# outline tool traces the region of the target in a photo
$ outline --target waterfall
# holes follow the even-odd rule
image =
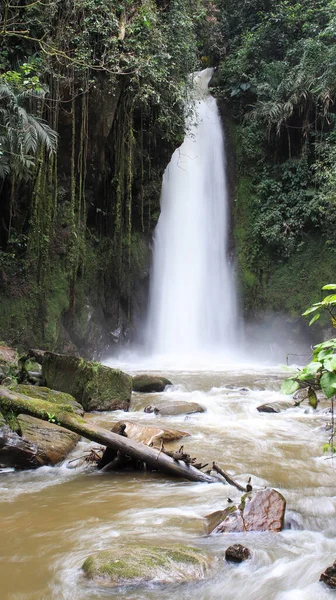
[[[216,101],[208,92],[208,85],[213,73],[213,69],[206,69],[193,75],[194,98],[189,107],[191,113],[187,118],[185,141],[174,153],[163,177],[161,200],[161,212],[155,232],[149,310],[146,333],[151,352],[156,354],[195,355],[214,352],[225,353],[232,350],[237,338],[237,318],[235,286],[232,267],[228,255],[228,192],[225,171],[225,150],[223,130]]]

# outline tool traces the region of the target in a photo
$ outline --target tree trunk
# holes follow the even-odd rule
[[[186,465],[183,461],[177,461],[156,449],[147,446],[120,435],[113,433],[78,416],[68,409],[45,401],[33,399],[23,395],[12,392],[6,388],[0,388],[0,411],[5,415],[9,413],[30,415],[48,421],[52,415],[57,424],[90,440],[116,450],[136,460],[142,461],[154,470],[162,471],[170,475],[193,481],[210,483],[218,482],[218,479],[206,474],[190,465]]]

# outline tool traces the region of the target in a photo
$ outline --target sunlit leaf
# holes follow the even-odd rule
[[[298,382],[293,380],[294,379],[286,379],[282,384],[281,389],[281,393],[288,395],[293,393],[298,390],[300,386]]]
[[[328,284],[324,286],[323,285],[322,290],[336,290],[336,284]]]
[[[336,355],[332,355],[332,356],[325,359],[323,364],[325,369],[330,372],[336,371]]]
[[[319,312],[318,314],[317,314],[310,320],[309,325],[309,326],[311,325],[319,319],[321,315]]]

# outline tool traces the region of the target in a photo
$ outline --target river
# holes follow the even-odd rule
[[[320,573],[336,559],[336,463],[323,456],[322,448],[327,439],[326,427],[328,415],[302,407],[275,414],[259,413],[255,408],[260,404],[282,398],[279,392],[281,381],[286,375],[282,369],[267,367],[262,370],[251,368],[223,371],[181,371],[165,372],[175,385],[162,394],[134,395],[127,419],[150,425],[157,424],[182,429],[192,435],[184,441],[187,451],[205,461],[215,460],[243,484],[251,476],[254,487],[273,486],[287,499],[286,529],[278,534],[258,533],[206,536],[204,532],[204,515],[227,506],[227,497],[239,501],[239,492],[229,485],[192,483],[147,473],[100,474],[90,467],[68,468],[68,461],[97,445],[82,441],[63,465],[24,472],[4,472],[0,474],[1,554],[0,566],[1,600],[89,600],[109,598],[179,600],[193,598],[199,600],[327,600],[335,597],[333,592],[318,581]],[[84,579],[80,568],[85,558],[95,550],[130,544],[162,545],[169,542],[189,544],[203,549],[213,556],[213,569],[208,579],[194,583],[179,585],[127,587],[114,590],[98,589]],[[206,408],[206,412],[198,415],[160,418],[142,411],[145,405],[166,400],[196,401]],[[232,543],[243,543],[251,550],[252,559],[239,566],[229,564],[224,561],[224,550]],[[125,417],[125,412],[94,414],[95,422],[107,424]]]

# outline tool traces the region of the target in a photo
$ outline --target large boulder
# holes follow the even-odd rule
[[[16,420],[18,427],[17,431],[12,431],[2,418],[0,421],[0,464],[6,467],[11,467],[19,469],[31,469],[46,465],[54,465],[64,460],[77,443],[79,436],[53,423],[46,422],[27,415],[19,415]],[[50,416],[52,419],[52,412]]]
[[[111,550],[99,552],[88,557],[83,564],[82,568],[87,578],[102,586],[110,587],[128,584],[154,583],[172,583],[195,580],[204,578],[207,573],[210,562],[208,556],[196,548],[184,546],[158,547],[136,546],[125,548],[119,546]]]
[[[251,558],[251,555],[249,549],[245,547],[240,544],[235,544],[229,547],[228,547],[225,553],[225,559],[229,562],[240,563]]]
[[[0,343],[0,382],[7,377],[16,377],[19,372],[19,358],[16,350]]]
[[[87,411],[96,411],[129,410],[132,388],[132,378],[128,375],[119,370],[104,366],[99,363],[72,356],[46,352],[43,357],[42,374],[43,378],[46,382],[47,387],[71,394],[83,407]]]
[[[283,529],[286,504],[285,498],[277,491],[273,489],[267,488],[263,490],[253,491],[246,494],[242,497],[239,507],[233,505],[228,507],[223,511],[218,511],[206,517],[208,524],[208,533],[230,533],[254,531],[269,531],[278,532]]]
[[[133,391],[137,392],[146,393],[159,393],[164,391],[167,385],[172,385],[172,382],[168,379],[162,376],[153,375],[147,374],[141,374],[133,377]]]
[[[25,395],[37,399],[48,401],[59,406],[70,407],[74,413],[80,416],[84,416],[84,410],[81,404],[75,400],[75,398],[69,394],[44,387],[22,384],[12,384],[9,389],[17,393]]]
[[[258,406],[257,409],[259,412],[270,413],[279,413],[281,412],[295,407],[296,406],[292,403],[294,402],[287,401],[283,401],[271,402]]]
[[[178,401],[174,401],[163,405],[153,405],[145,407],[144,412],[149,413],[154,413],[161,416],[177,416],[183,414],[203,413],[205,410],[203,407],[197,403],[192,402]]]
[[[154,427],[143,425],[129,421],[119,421],[113,425],[112,432],[119,433],[121,424],[126,425],[124,432],[126,436],[138,442],[141,442],[147,445],[152,445],[159,444],[162,442],[172,442],[188,436],[191,434],[183,431],[167,428]]]
[[[320,581],[324,582],[327,586],[333,589],[336,589],[336,561],[334,561],[333,565],[329,567],[322,573],[320,577]]]

